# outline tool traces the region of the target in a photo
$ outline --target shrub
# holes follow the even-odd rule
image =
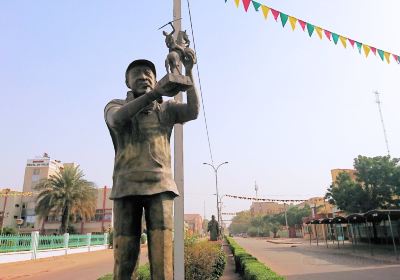
[[[241,247],[230,237],[225,237],[230,246],[231,249],[234,255],[235,264],[236,272],[241,274],[244,280],[282,280],[286,278],[280,276],[271,270],[262,263],[257,260],[258,259],[249,254]]]
[[[185,279],[196,280],[208,279],[213,280],[219,279],[223,273],[225,267],[226,261],[225,255],[222,249],[220,242],[211,242],[203,240],[199,241],[196,239],[191,238],[186,240],[185,241]]]
[[[9,235],[16,235],[18,233],[16,229],[14,228],[8,227],[4,227],[1,231],[0,229],[0,234]]]

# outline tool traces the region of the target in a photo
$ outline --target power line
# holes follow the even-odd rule
[[[193,27],[191,13],[190,7],[189,0],[187,0],[187,4],[188,8],[191,30],[193,41],[193,45],[197,60],[196,66],[200,92],[202,101],[203,116],[204,118],[206,131],[208,143],[209,151],[212,164],[214,164],[212,151],[211,146],[211,144],[209,134],[207,121],[205,108],[203,95],[202,92],[202,88],[200,76],[199,67],[199,61],[197,53],[195,40]]]

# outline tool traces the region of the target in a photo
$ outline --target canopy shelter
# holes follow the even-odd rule
[[[318,236],[317,225],[323,226],[322,227],[326,245],[328,247],[327,239],[329,234],[329,236],[334,242],[335,238],[339,249],[339,242],[341,239],[344,246],[345,233],[343,224],[346,224],[345,228],[347,232],[347,235],[351,240],[354,251],[357,244],[357,234],[360,241],[368,239],[369,246],[372,256],[373,252],[372,240],[382,242],[386,241],[386,245],[393,244],[393,249],[397,260],[399,259],[396,242],[400,243],[400,209],[389,209],[379,210],[375,209],[364,213],[354,213],[345,217],[341,216],[337,216],[333,218],[311,219],[306,219],[305,223],[311,228],[313,224],[316,235],[317,244],[318,246]],[[311,243],[311,233],[310,235],[310,245]],[[333,232],[335,236],[333,238]]]
[[[368,222],[372,223],[372,225],[375,232],[376,230],[375,225],[383,222],[384,226],[384,236],[385,234],[388,238],[389,237],[389,233],[392,240],[393,248],[397,261],[399,258],[396,245],[395,232],[392,221],[397,221],[397,237],[400,241],[399,223],[400,217],[400,211],[399,209],[395,209],[389,210],[391,209],[378,210],[374,209],[376,210],[371,210],[365,213],[364,216],[366,220],[366,222]],[[389,226],[389,232],[387,232],[386,222]]]

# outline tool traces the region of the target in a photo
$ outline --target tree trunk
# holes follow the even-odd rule
[[[69,208],[67,204],[64,208],[62,215],[60,231],[60,234],[62,234],[66,233],[68,227],[69,217]]]

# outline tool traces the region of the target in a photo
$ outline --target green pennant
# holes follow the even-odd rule
[[[362,45],[362,43],[356,41],[356,44],[359,51],[359,53],[361,53]]]
[[[307,25],[307,29],[310,37],[311,37],[313,33],[315,28],[314,25],[313,25],[309,23],[305,24]]]
[[[280,17],[282,24],[282,25],[284,28],[288,20],[288,15],[281,12],[280,13]]]
[[[382,61],[384,60],[384,51],[383,51],[379,49],[377,49],[379,55]]]
[[[259,9],[261,5],[262,4],[255,1],[252,1],[255,11],[259,11]]]
[[[335,33],[332,32],[331,34],[334,42],[335,44],[336,45],[338,41],[339,37],[339,35]]]

